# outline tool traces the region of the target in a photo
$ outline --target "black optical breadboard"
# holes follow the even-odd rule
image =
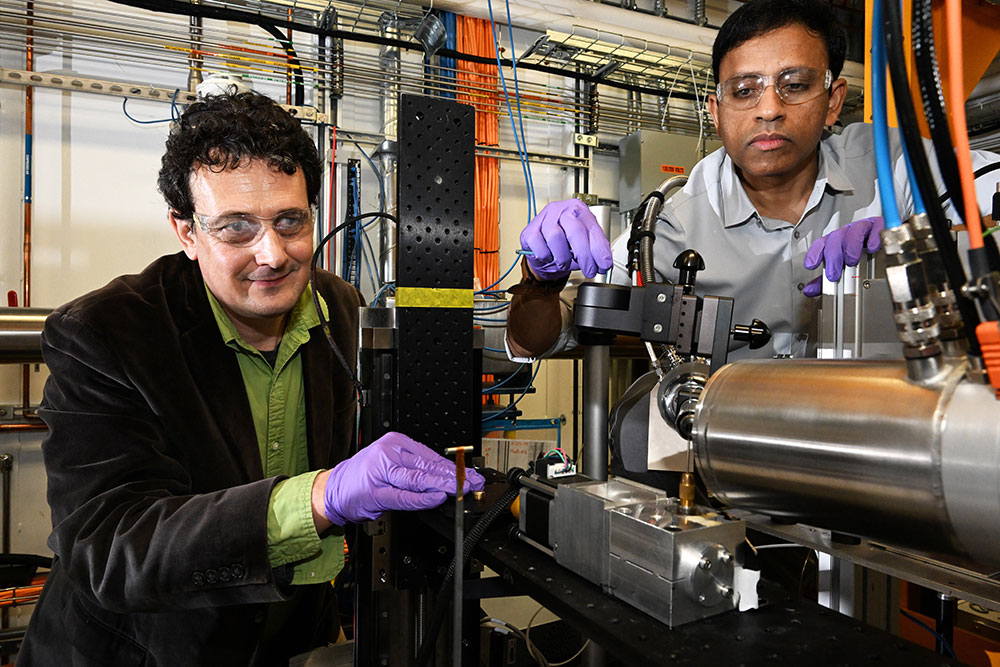
[[[473,289],[475,134],[475,113],[473,107],[448,100],[402,94],[398,119],[398,169],[397,288]],[[398,342],[396,416],[396,427],[436,450],[459,445],[477,445],[480,441],[480,394],[474,364],[472,308],[431,307],[397,307]]]

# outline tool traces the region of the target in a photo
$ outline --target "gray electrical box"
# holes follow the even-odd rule
[[[648,130],[639,130],[623,138],[619,146],[620,158],[619,210],[624,212],[634,209],[641,203],[644,196],[653,190],[665,179],[677,174],[686,175],[701,157],[698,151],[698,137]],[[720,141],[705,139],[705,154],[710,153],[722,145]]]

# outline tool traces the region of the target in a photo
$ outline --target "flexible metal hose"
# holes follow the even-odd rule
[[[682,187],[689,181],[686,175],[676,175],[665,180],[655,189],[659,196],[653,194],[647,198],[644,216],[642,222],[642,230],[643,234],[639,242],[639,261],[640,275],[644,285],[656,283],[653,253],[654,231],[656,220],[661,210],[668,193],[677,188]]]

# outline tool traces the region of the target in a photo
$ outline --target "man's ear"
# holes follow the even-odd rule
[[[842,78],[837,78],[831,85],[827,112],[824,125],[828,127],[834,125],[839,117],[842,107],[846,98],[847,88],[847,84],[846,80]]]
[[[182,219],[178,211],[171,209],[168,213],[168,218],[172,226],[174,231],[180,242],[183,250],[189,259],[193,260],[197,260],[197,243],[193,220]]]
[[[718,132],[719,125],[718,110],[718,102],[716,94],[711,93],[708,98],[708,107],[714,123],[717,134]]]

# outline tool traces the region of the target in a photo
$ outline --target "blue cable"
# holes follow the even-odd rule
[[[491,25],[491,33],[494,40],[499,77],[501,82],[515,140],[521,161],[529,198],[528,214],[529,220],[534,216],[533,212],[535,208],[531,178],[528,172],[526,152],[526,147],[522,148],[521,140],[518,134],[514,119],[514,114],[510,103],[510,99],[502,69],[499,51],[499,41],[493,16],[492,1],[487,1]]]
[[[456,79],[456,58],[440,57],[440,76],[444,90],[441,94],[444,98],[456,99],[456,93],[454,89],[454,83]],[[446,32],[445,48],[453,51],[457,49],[457,19],[454,13],[442,10],[440,16]]]
[[[508,406],[496,414],[481,420],[483,424],[486,424],[493,420],[498,418],[505,413],[514,408],[527,393],[533,384],[534,381],[541,366],[541,361],[539,361],[528,384],[522,393]]]
[[[475,308],[473,312],[478,313],[491,312],[508,308],[510,306],[510,302],[505,301],[495,305],[488,305],[480,307]]]
[[[497,281],[485,288],[474,293],[479,295],[488,293],[508,276],[518,264],[520,260],[520,255],[534,255],[531,251],[519,250],[515,252],[518,255],[513,263],[510,267]]]
[[[872,84],[874,147],[879,195],[886,229],[896,228],[902,224],[893,184],[892,163],[889,147],[886,90],[886,59],[882,15],[882,0],[874,0],[872,16]]]
[[[493,393],[495,390],[509,382],[519,374],[521,369],[527,363],[522,363],[519,369],[510,375],[502,381],[496,384],[486,388],[482,390],[482,394],[486,394]]]
[[[512,69],[514,77],[515,100],[517,104],[518,120],[520,128],[521,140],[525,150],[525,165],[527,169],[528,183],[531,197],[532,213],[532,218],[537,212],[537,207],[535,202],[532,173],[526,152],[527,144],[523,124],[523,120],[518,81],[516,58],[514,51],[514,42],[510,17],[510,11],[509,0],[505,0],[505,4],[507,16],[507,22],[511,52]]]
[[[378,181],[380,189],[380,195],[379,212],[385,212],[385,188],[383,179],[381,174],[371,158],[361,147],[357,141],[350,139],[350,140],[357,148],[359,150],[370,166]],[[337,130],[350,138],[350,133],[341,129]]]
[[[389,282],[383,285],[376,293],[372,300],[372,305],[377,306],[382,294],[387,290],[391,288],[394,292],[395,288],[395,283]]]
[[[127,118],[132,121],[139,124],[155,124],[176,121],[175,112],[175,102],[180,89],[175,89],[175,92],[172,98],[171,105],[171,117],[166,119],[146,120],[140,120],[130,115],[127,110],[127,104],[128,98],[124,96],[122,104],[122,111]]]
[[[943,636],[916,617],[909,613],[904,609],[900,609],[900,613],[913,622],[929,632],[937,639],[948,652],[951,657],[955,658],[956,654],[948,641]]]
[[[377,281],[372,270],[376,263],[375,255],[367,235],[362,230],[359,224],[356,232],[359,237],[363,237],[363,243],[361,238],[356,238],[356,244],[361,244],[363,260],[368,272],[373,287],[373,291],[377,292],[380,287],[381,281],[381,275]],[[364,251],[367,249],[371,254],[371,259],[369,262],[368,254]],[[376,267],[376,272],[379,270]]]

